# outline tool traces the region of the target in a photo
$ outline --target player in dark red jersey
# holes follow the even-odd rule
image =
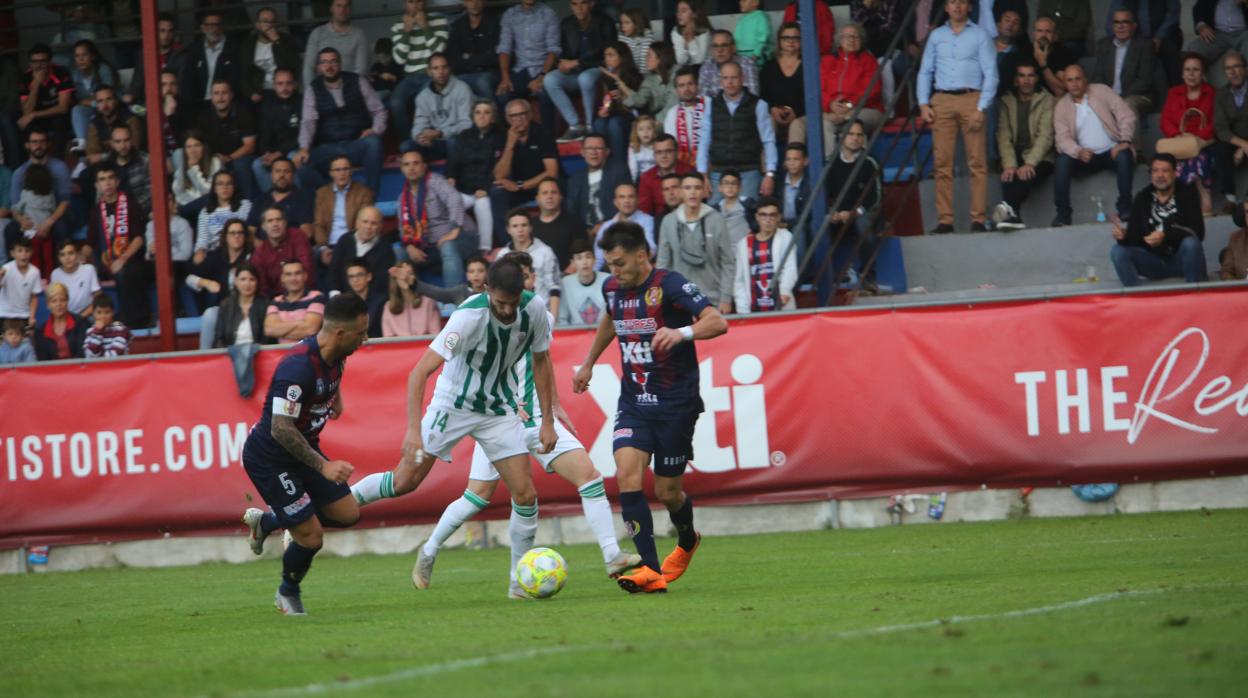
[[[327,420],[340,417],[343,407],[340,385],[346,358],[362,345],[368,333],[368,307],[355,294],[340,294],[327,303],[321,330],[290,348],[275,370],[260,420],[252,429],[244,445],[242,460],[245,470],[271,511],[249,508],[242,519],[249,526],[252,551],[261,554],[265,538],[278,527],[288,529],[293,539],[284,554],[281,581],[275,597],[276,607],[286,615],[305,615],[299,587],[323,541],[323,526],[348,527],[359,521],[359,508],[346,483],[354,468],[348,461],[328,459],[319,449],[319,434]]]
[[[696,286],[677,272],[653,267],[642,227],[628,221],[613,226],[600,241],[611,277],[602,287],[608,312],[604,314],[587,357],[574,379],[574,392],[585,392],[590,382],[594,364],[613,339],[618,337],[623,375],[614,431],[614,449],[622,515],[644,564],[634,574],[618,577],[619,586],[629,592],[661,593],[684,573],[701,539],[693,524],[692,500],[683,492],[682,479],[687,463],[693,458],[692,439],[699,413],[703,412],[695,340],[707,340],[726,333],[727,322]],[[652,516],[642,488],[644,475],[654,457],[655,495],[667,508],[678,533],[678,546],[660,565],[655,547]]]

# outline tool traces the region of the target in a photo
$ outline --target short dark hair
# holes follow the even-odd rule
[[[110,173],[115,177],[119,178],[118,169],[112,162],[105,161],[96,166],[95,179],[98,181],[100,174]]]
[[[775,197],[767,196],[759,199],[755,207],[755,212],[765,207],[775,207],[779,210],[782,209],[782,205]]]
[[[107,91],[112,92],[115,94],[117,90],[114,86],[110,84],[104,83],[96,86],[93,91],[93,95],[98,95],[102,91]]]
[[[20,247],[33,248],[33,242],[31,238],[28,238],[24,235],[17,235],[11,247],[13,248]]]
[[[673,86],[678,78],[684,76],[690,76],[694,78],[696,83],[699,76],[700,64],[696,64],[694,65],[687,65],[682,67],[677,70],[675,75],[672,80]]]
[[[582,145],[586,142],[591,139],[598,139],[602,141],[604,146],[608,145],[607,137],[603,134],[596,132],[590,132],[584,136],[582,140]]]
[[[789,142],[785,149],[786,153],[791,150],[799,151],[803,157],[808,157],[808,149],[805,143],[795,142]]]
[[[82,243],[79,242],[72,239],[65,239],[58,245],[56,247],[57,252],[63,251],[67,247],[71,247],[77,252],[81,251]]]
[[[630,221],[617,222],[609,228],[599,243],[599,247],[604,251],[611,251],[618,247],[630,253],[642,250],[649,251],[649,245],[646,240],[643,228],[639,225]]]
[[[1175,156],[1169,153],[1164,153],[1158,152],[1153,155],[1149,162],[1151,168],[1153,162],[1161,161],[1169,163],[1171,167],[1177,170],[1178,166],[1178,161]]]
[[[272,160],[269,167],[271,173],[273,166],[280,162],[284,162],[291,165],[292,170],[296,169],[295,168],[293,162],[286,155],[282,154]]]
[[[464,260],[464,267],[465,269],[472,264],[479,263],[488,268],[489,263],[481,253],[475,253]]]
[[[325,305],[325,311],[323,317],[324,322],[328,324],[344,324],[355,321],[359,316],[368,316],[368,308],[364,300],[353,293],[340,293],[329,300]]]
[[[362,258],[357,256],[348,260],[344,266],[344,269],[349,269],[353,267],[360,267],[365,269],[371,273],[371,268],[368,263]]]
[[[276,203],[265,208],[260,213],[259,220],[262,224],[266,215],[269,211],[277,211],[285,222],[286,216],[284,209]]]
[[[165,11],[158,13],[157,19],[157,23],[164,22],[168,22],[176,26],[176,19],[173,13]]]
[[[450,59],[446,53],[442,51],[437,51],[430,55],[426,61],[426,65],[430,64],[435,59],[441,59],[446,61],[450,64]]]
[[[34,44],[29,48],[27,53],[28,57],[32,57],[36,55],[47,55],[51,58],[52,50],[48,44],[41,42],[39,42]]]
[[[740,182],[742,178],[738,170],[734,168],[727,168],[720,171],[720,182],[722,183],[724,177],[732,177],[736,179]],[[682,182],[685,176],[686,175],[682,175]]]
[[[554,183],[557,189],[562,196],[563,191],[558,179],[555,177],[547,176],[549,177],[545,177],[539,181],[535,191],[539,191],[542,185],[548,183]]]
[[[94,309],[103,309],[115,310],[115,305],[112,295],[102,293],[94,297],[93,302]]]
[[[675,144],[676,140],[675,136],[671,134],[664,133],[661,134],[654,140],[653,145],[657,145],[658,143],[669,142],[669,141]]]
[[[512,251],[505,254],[502,259],[516,263],[523,269],[532,271],[534,266],[532,257],[529,253],[521,251]]]
[[[289,258],[281,262],[280,269],[284,271],[284,267],[290,265],[294,264],[300,266],[300,268],[306,270],[303,263],[300,259],[294,258]]]
[[[530,220],[530,217],[528,209],[521,207],[515,207],[508,211],[504,219],[504,227],[506,227],[512,219],[518,216],[523,216],[526,220]]]
[[[229,87],[232,93],[234,90],[233,84],[226,78],[218,76],[212,80],[210,87],[220,84]]]
[[[591,244],[587,238],[579,237],[573,240],[569,246],[569,251],[572,256],[582,253],[593,253],[593,249]]]
[[[680,176],[682,182],[688,179],[696,179],[700,184],[704,180],[702,175],[696,172],[688,172]],[[723,175],[728,174],[728,171],[724,171],[721,175],[721,181]],[[739,173],[736,177],[740,178]],[[733,174],[737,174],[734,171]]]
[[[674,179],[679,180],[683,179],[684,174],[673,172],[662,176],[660,179],[660,182],[664,182],[670,179]]]
[[[327,53],[333,54],[333,56],[341,61],[341,54],[336,48],[330,47],[324,47],[319,50],[316,54],[318,58],[323,55]]]
[[[509,294],[520,294],[524,289],[524,273],[519,264],[512,260],[504,258],[497,261],[490,267],[487,277],[487,284],[493,290]]]

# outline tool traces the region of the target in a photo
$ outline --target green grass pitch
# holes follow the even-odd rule
[[[280,567],[276,561],[163,569],[124,569],[0,577],[0,696],[740,696],[841,695],[1228,696],[1248,693],[1248,511],[1240,510],[707,538],[688,574],[665,596],[627,596],[603,575],[596,546],[561,546],[571,570],[568,586],[552,601],[524,602],[506,600],[506,550],[442,552],[429,591],[416,591],[409,582],[410,555],[318,559],[303,587],[307,618],[283,618],[270,606]]]

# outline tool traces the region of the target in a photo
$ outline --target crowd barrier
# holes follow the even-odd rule
[[[686,488],[700,504],[776,503],[938,487],[999,487],[1187,478],[1248,473],[1248,334],[1243,331],[1248,292],[1241,287],[983,305],[785,314],[732,321],[728,335],[699,345],[702,396],[707,406],[695,434],[695,461]],[[240,398],[228,356],[218,353],[25,366],[0,372],[0,545],[103,541],[236,530],[241,511],[258,500],[238,460],[248,430],[259,414],[265,388],[282,351],[264,351],[256,358],[257,393]],[[346,414],[325,428],[321,444],[328,455],[354,463],[357,477],[394,466],[405,427],[405,380],[427,343],[402,341],[370,344],[349,359],[343,386]],[[595,369],[590,392],[574,396],[569,385],[592,337],[588,330],[558,331],[552,349],[561,400],[615,497],[611,451],[614,412],[619,390],[619,352],[613,345]],[[464,442],[449,463],[438,463],[418,492],[366,508],[362,526],[431,522],[465,487],[471,443]],[[579,511],[575,488],[533,466],[544,513]],[[507,492],[498,492],[493,513],[503,512]]]

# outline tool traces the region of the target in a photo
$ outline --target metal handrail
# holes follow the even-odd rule
[[[815,184],[811,189],[811,194],[794,227],[800,232],[808,222],[814,207],[814,199],[820,195],[824,189],[827,176],[835,160],[829,159]],[[904,29],[914,23],[918,3],[912,3],[900,25],[900,29],[895,35],[883,55],[892,55],[904,37]],[[816,236],[812,238],[804,258],[799,265],[799,279],[827,230],[830,222],[825,217]],[[869,94],[882,79],[882,66],[877,68],[864,93]],[[865,105],[865,100],[861,100],[854,108],[847,120],[851,122],[858,117]],[[865,159],[860,159],[851,170],[849,177],[850,182],[858,175],[865,163]],[[871,136],[864,149],[867,153],[882,134],[882,129]],[[779,261],[777,268],[781,270],[795,247],[791,245]],[[846,191],[842,190],[829,208],[834,211],[843,201]],[[779,274],[772,280],[772,294],[778,296],[779,291]],[[887,114],[892,109],[901,93],[899,90],[888,106]],[[816,128],[822,128],[822,114],[818,114],[816,122]]]

